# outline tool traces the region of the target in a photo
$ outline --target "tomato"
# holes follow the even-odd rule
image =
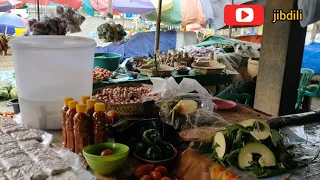
[[[161,174],[160,173],[156,171],[152,171],[150,174],[150,175],[153,179],[154,180],[161,180]]]
[[[223,172],[219,178],[219,180],[235,180],[237,177],[237,175],[230,170],[227,170]]]
[[[219,179],[219,178],[223,172],[227,170],[227,169],[217,164],[212,165],[209,169],[211,178],[214,179]]]
[[[103,72],[104,72],[104,68],[103,70],[102,68],[98,71]]]
[[[151,176],[149,175],[145,175],[139,180],[153,180]]]
[[[157,166],[154,171],[156,171],[160,173],[162,177],[163,176],[167,176],[168,174],[168,173],[167,169],[163,166]]]
[[[154,169],[154,165],[150,164],[146,164],[141,166],[137,169],[136,169],[135,173],[134,173],[136,177],[140,178],[144,176],[145,175],[149,175],[152,170]]]
[[[108,149],[106,149],[101,152],[101,156],[105,156],[112,155],[113,154],[112,150]]]
[[[162,177],[161,180],[172,180],[170,178],[166,177]]]

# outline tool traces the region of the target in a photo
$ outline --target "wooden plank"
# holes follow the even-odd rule
[[[259,71],[257,79],[256,91],[254,108],[275,116],[282,115],[291,114],[295,112],[295,106],[297,95],[297,90],[299,83],[301,66],[303,54],[306,30],[307,29],[301,27],[298,21],[278,21],[272,24],[273,14],[273,9],[281,9],[286,12],[292,9],[297,9],[297,0],[288,0],[284,1],[274,0],[269,0],[266,2],[265,17],[265,21],[262,40],[261,55],[259,62]]]
[[[241,104],[237,104],[237,106],[234,110],[220,111],[216,112],[222,117],[229,122],[233,124],[236,124],[248,119],[254,119],[267,120],[273,118],[273,116],[267,114],[251,108]]]

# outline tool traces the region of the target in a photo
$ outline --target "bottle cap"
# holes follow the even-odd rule
[[[96,102],[96,100],[94,99],[88,99],[86,102],[87,107],[89,108],[90,107],[94,107],[94,105]]]
[[[86,102],[89,98],[90,100],[90,96],[81,96],[80,101],[82,102],[80,103],[86,104]]]
[[[72,100],[68,102],[68,107],[69,109],[73,109],[77,107],[76,106],[78,103],[78,101]]]
[[[105,111],[105,104],[103,103],[95,103],[94,105],[94,109],[96,112],[100,112],[103,111],[101,112]]]
[[[86,111],[86,105],[84,104],[77,104],[76,107],[76,111],[79,113],[85,113]]]
[[[67,97],[63,99],[64,105],[68,105],[68,102],[74,99],[71,97]]]

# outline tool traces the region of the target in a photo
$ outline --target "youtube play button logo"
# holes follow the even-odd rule
[[[226,25],[237,26],[258,26],[263,24],[264,22],[264,7],[260,5],[226,5],[224,11],[224,22]]]

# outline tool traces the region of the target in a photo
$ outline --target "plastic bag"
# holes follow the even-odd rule
[[[161,94],[161,100],[156,101],[156,105],[160,108],[160,117],[162,121],[172,126],[179,131],[180,136],[187,141],[201,140],[206,140],[211,141],[211,138],[215,133],[218,130],[230,124],[217,114],[214,111],[216,105],[212,102],[213,97],[209,94],[207,90],[199,84],[196,80],[184,78],[179,85],[172,77],[167,79],[151,78],[151,80],[154,84],[152,93],[156,93]],[[197,107],[195,111],[190,113],[183,113],[179,114],[177,110],[176,105],[182,100],[192,100],[188,102],[196,101]],[[188,93],[190,92],[198,92],[196,93]],[[190,108],[187,104],[186,107]]]

